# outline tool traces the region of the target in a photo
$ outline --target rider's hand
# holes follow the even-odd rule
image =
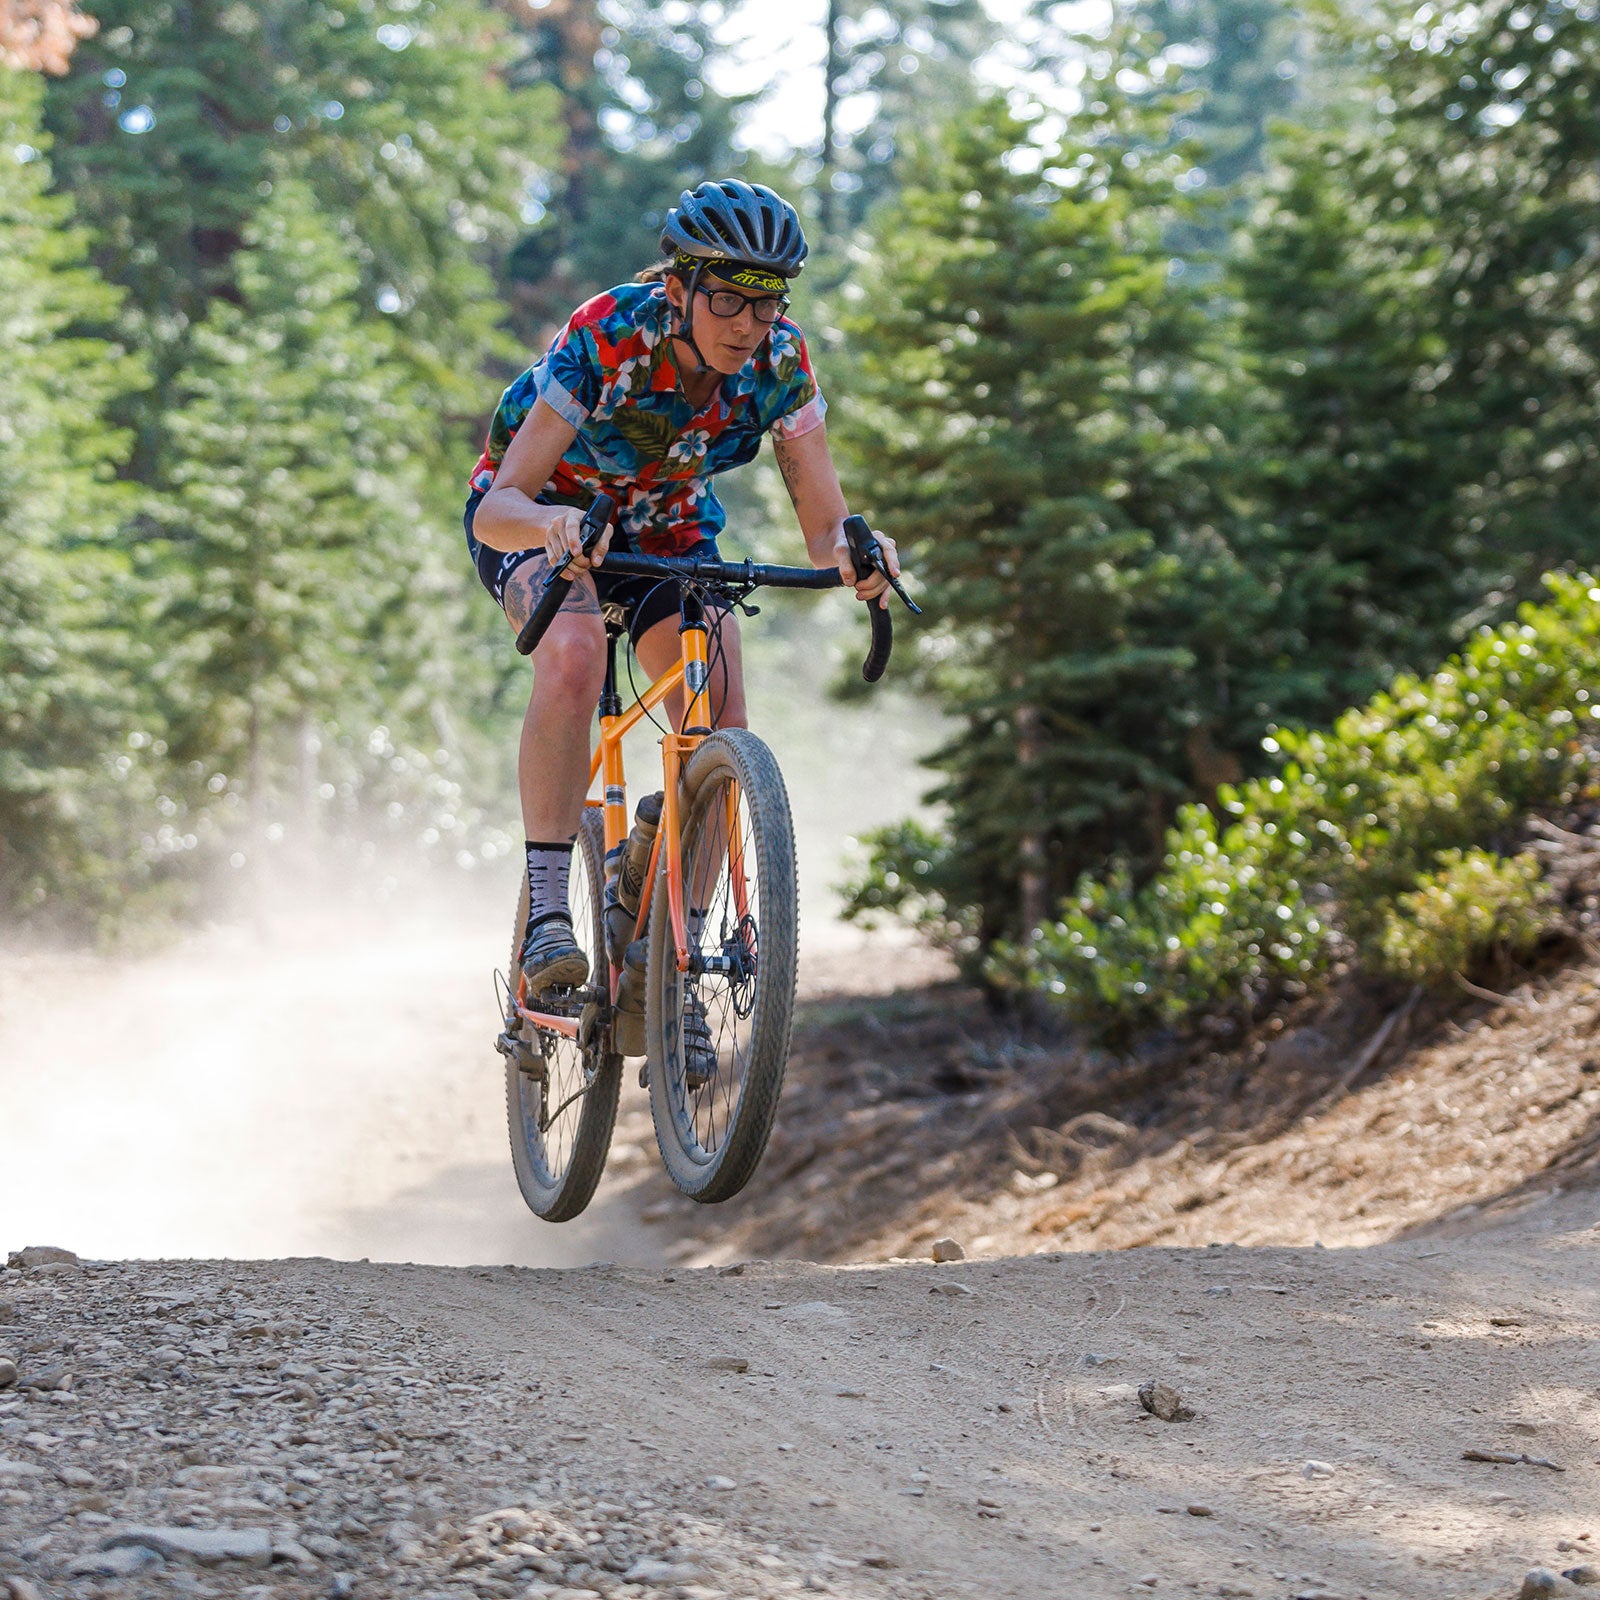
[[[561,576],[571,580],[601,563],[609,548],[613,530],[609,524],[591,556],[582,554],[582,512],[576,508],[564,507],[558,509],[546,527],[543,549],[552,565],[564,555],[571,554],[572,560]]]
[[[836,562],[844,583],[854,588],[857,598],[865,602],[876,600],[882,606],[888,606],[888,581],[875,567],[858,576],[852,563],[849,544],[841,522],[836,532],[834,552]],[[893,539],[878,530],[873,530],[890,572],[897,578],[901,575],[896,545]]]

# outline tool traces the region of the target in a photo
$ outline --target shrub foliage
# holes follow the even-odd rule
[[[1027,947],[1000,951],[993,970],[1044,990],[1105,1036],[1183,1024],[1208,1011],[1233,1010],[1247,1015],[1318,980],[1339,959],[1427,984],[1467,968],[1493,944],[1526,949],[1550,920],[1532,857],[1504,857],[1523,815],[1568,805],[1596,775],[1600,645],[1600,586],[1588,577],[1551,576],[1547,604],[1523,606],[1515,622],[1480,632],[1464,652],[1427,679],[1406,677],[1323,732],[1278,731],[1266,742],[1281,770],[1220,793],[1220,814],[1196,804],[1179,812],[1158,874],[1138,885],[1124,868],[1082,879],[1060,913]]]

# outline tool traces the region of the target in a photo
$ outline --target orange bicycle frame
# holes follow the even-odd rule
[[[615,690],[615,636],[608,637],[608,663],[599,721],[599,742],[591,758],[590,787],[600,780],[602,798],[586,801],[586,806],[602,808],[606,854],[625,842],[629,829],[622,747],[624,737],[678,688],[688,685],[688,699],[680,731],[666,733],[661,740],[664,804],[633,932],[635,937],[646,927],[658,874],[664,876],[677,969],[689,971],[692,955],[688,939],[681,831],[681,776],[685,763],[712,730],[709,684],[708,633],[704,621],[694,621],[680,629],[680,660],[624,711]],[[737,828],[738,790],[729,789],[729,865],[735,905],[742,918],[749,910],[742,835]],[[528,1009],[522,1005],[523,985],[517,976],[517,1010],[534,1025],[577,1038],[578,1019]],[[609,965],[608,999],[614,1002],[621,969]],[[667,854],[661,874],[663,840]]]

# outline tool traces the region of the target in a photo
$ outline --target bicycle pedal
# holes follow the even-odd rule
[[[546,1072],[545,1057],[527,1041],[506,1030],[500,1034],[496,1041],[496,1047],[509,1064],[515,1065],[518,1070],[533,1078],[542,1078]]]

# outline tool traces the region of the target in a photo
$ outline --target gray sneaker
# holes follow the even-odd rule
[[[568,917],[554,916],[541,921],[524,940],[520,958],[525,998],[536,997],[553,988],[578,986],[586,982],[590,971],[588,959],[577,945],[572,924]]]

